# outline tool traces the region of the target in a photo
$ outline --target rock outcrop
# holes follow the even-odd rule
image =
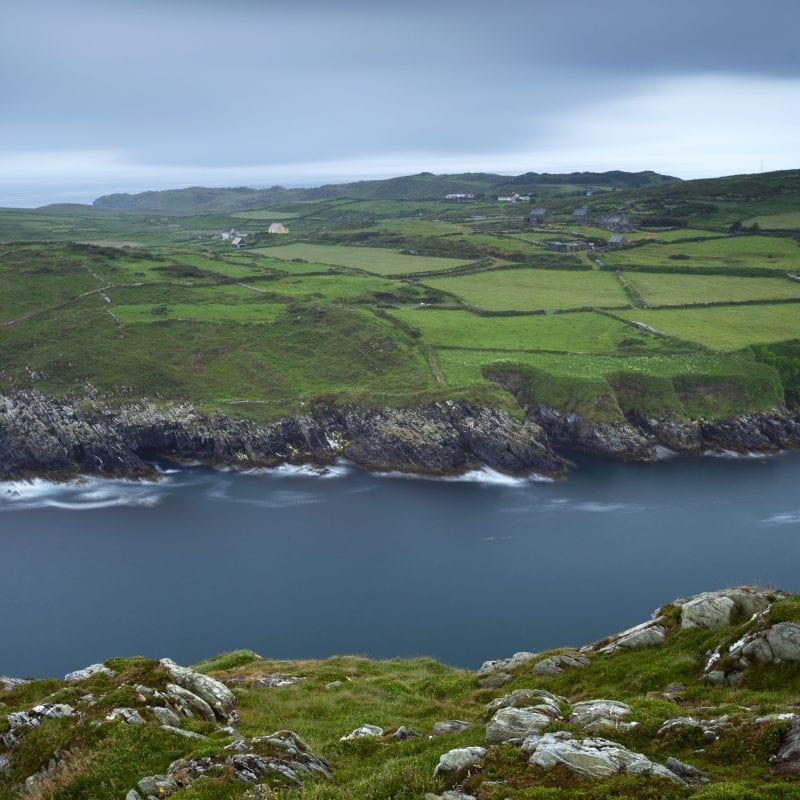
[[[164,458],[200,460],[219,465],[272,466],[287,462],[329,464],[340,456],[368,469],[447,475],[485,466],[506,473],[560,475],[565,471],[566,463],[551,451],[540,427],[533,422],[513,420],[507,413],[462,402],[443,402],[415,409],[371,409],[319,407],[306,414],[288,417],[267,426],[219,415],[203,415],[189,405],[161,407],[145,404],[113,407],[94,402],[73,402],[49,399],[33,391],[0,398],[0,479],[39,474],[66,476],[79,472],[120,476],[155,476],[149,460]]]

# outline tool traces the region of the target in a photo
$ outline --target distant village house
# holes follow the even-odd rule
[[[631,232],[635,230],[635,226],[622,214],[608,214],[601,217],[599,224],[608,230],[617,233]]]
[[[445,199],[449,201],[454,201],[458,202],[465,201],[470,201],[475,199],[475,195],[472,193],[449,193],[445,195]]]
[[[530,202],[530,195],[520,195],[516,192],[510,195],[498,196],[497,198],[498,202],[509,202],[513,203],[522,202]]]
[[[534,208],[529,213],[527,218],[529,223],[547,223],[551,218],[551,216],[546,208]]]
[[[625,238],[622,234],[615,234],[609,238],[607,245],[608,249],[613,249],[623,247],[627,242]]]
[[[587,224],[590,220],[590,213],[588,207],[578,207],[572,214],[572,219],[573,223],[578,224]]]
[[[287,234],[290,233],[288,229],[283,223],[275,222],[269,225],[268,232],[270,234]]]
[[[554,241],[544,243],[548,249],[563,253],[574,252],[578,252],[587,249],[588,245],[586,242],[580,241],[566,242]]]

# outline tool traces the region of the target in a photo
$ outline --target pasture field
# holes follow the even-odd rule
[[[424,308],[406,308],[392,311],[392,316],[420,331],[422,338],[436,348],[445,347],[472,348],[482,350],[515,351],[597,352],[615,351],[620,345],[648,349],[658,349],[660,344],[657,338],[642,333],[618,320],[594,312],[581,312],[557,315],[550,314],[502,317],[485,317],[463,310],[444,310]]]
[[[694,342],[716,351],[734,351],[751,345],[785,341],[800,338],[800,307],[794,303],[737,306],[688,309],[642,310],[619,312],[621,317],[646,324],[664,334]]]
[[[253,252],[260,252],[274,259],[289,261],[299,258],[309,262],[339,266],[387,275],[421,272],[444,271],[468,264],[469,260],[405,255],[389,249],[369,247],[351,247],[334,245],[330,246],[313,244],[299,243],[271,248],[256,248]]]
[[[526,311],[544,309],[594,307],[616,307],[628,305],[629,300],[617,278],[612,273],[592,271],[580,271],[540,270],[529,268],[496,269],[452,277],[424,279],[425,285],[455,294],[472,306],[487,310],[517,310]],[[796,292],[800,295],[800,282]]]
[[[266,209],[235,212],[229,215],[236,219],[259,220],[277,221],[278,222],[289,219],[293,219],[301,215],[297,212],[285,212],[276,210],[271,208]]]
[[[744,225],[749,226],[756,224],[761,228],[765,230],[795,230],[800,229],[800,211],[793,210],[783,212],[752,217],[744,221]]]
[[[771,278],[758,278],[726,276],[629,272],[625,274],[625,280],[635,288],[649,306],[692,304],[703,304],[711,302],[738,302],[762,300],[800,299],[800,282],[781,275]],[[800,304],[797,309],[800,316]]]
[[[698,267],[758,268],[783,270],[800,269],[800,246],[794,239],[766,236],[741,235],[695,242],[680,242],[667,244],[651,243],[634,248],[617,250],[602,255],[603,261],[608,265],[633,267],[637,266]]]

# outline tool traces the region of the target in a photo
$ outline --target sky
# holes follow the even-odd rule
[[[685,179],[800,167],[800,3],[796,0],[670,0],[570,0],[419,1],[305,0],[4,0],[0,38],[0,206],[32,206],[52,202],[87,202],[104,193],[190,186],[304,186],[422,172],[554,172],[651,169]]]

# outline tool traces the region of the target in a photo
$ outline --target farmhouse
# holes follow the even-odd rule
[[[615,234],[609,238],[607,245],[608,249],[613,249],[623,247],[627,242],[625,238],[622,234]]]
[[[575,224],[587,224],[590,220],[590,215],[589,210],[586,206],[575,209],[575,210],[572,214],[572,219]]]
[[[445,199],[449,201],[457,201],[457,202],[473,200],[475,199],[475,195],[472,193],[449,193],[445,195]]]
[[[559,252],[567,253],[570,252],[578,252],[587,249],[588,245],[582,241],[565,242],[557,241],[545,242],[547,248]]]
[[[520,195],[515,192],[512,195],[498,196],[497,199],[500,202],[509,202],[513,203],[520,202],[530,202],[530,195]]]
[[[270,234],[287,234],[290,233],[288,229],[283,223],[275,222],[269,225],[268,232]]]
[[[635,230],[635,226],[622,214],[608,214],[601,217],[600,221],[600,225],[608,230],[618,233],[631,232]]]
[[[244,247],[246,243],[243,237],[238,236],[231,239],[231,244],[235,247],[240,249]]]
[[[534,208],[529,213],[527,218],[529,223],[544,223],[550,220],[551,216],[546,208]]]

